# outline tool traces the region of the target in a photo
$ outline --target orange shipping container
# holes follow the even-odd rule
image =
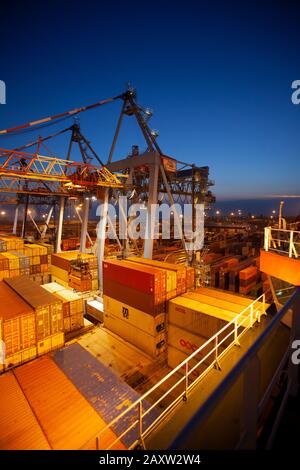
[[[240,281],[241,280],[245,280],[253,277],[257,275],[258,271],[257,267],[255,266],[251,266],[249,267],[244,269],[239,272]]]
[[[3,282],[0,282],[0,297],[2,301],[0,303],[0,339],[2,337],[6,345],[6,353],[8,356],[23,349],[25,349],[35,345],[36,341],[35,324],[35,316],[34,311],[28,304]],[[1,334],[2,329],[3,331],[2,335]]]
[[[15,370],[15,374],[25,396],[30,406],[38,420],[53,450],[82,449],[90,448],[92,441],[95,445],[94,437],[105,427],[106,424],[92,407],[69,380],[66,376],[50,357],[44,357],[25,365]],[[117,437],[109,428],[100,439],[100,449],[106,449]],[[117,448],[125,449],[120,443]]]
[[[10,279],[5,279],[5,283],[19,295],[28,304],[34,309],[36,316],[36,325],[37,339],[40,340],[52,334],[62,331],[63,327],[62,318],[62,303],[53,295],[43,289],[33,281],[24,276],[25,277],[21,277]]]
[[[0,450],[51,450],[50,446],[38,422],[25,397],[17,381],[12,372],[8,372],[0,377],[0,394],[1,398],[0,403]]]
[[[139,257],[129,257],[128,260],[134,262],[147,265],[155,268],[155,267],[167,270],[175,271],[177,278],[177,295],[183,294],[186,290],[186,267],[182,265],[176,265],[176,264],[159,261],[151,260],[145,258]]]

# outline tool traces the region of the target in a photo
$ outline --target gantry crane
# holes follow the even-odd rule
[[[156,203],[166,198],[170,204],[180,201],[191,202],[194,207],[197,202],[208,204],[214,201],[214,196],[207,188],[213,184],[208,177],[208,167],[199,167],[181,162],[164,154],[157,142],[157,131],[152,131],[147,123],[153,112],[137,104],[135,90],[129,87],[125,93],[90,105],[8,129],[0,131],[0,136],[18,132],[31,127],[39,129],[69,117],[76,117],[80,113],[119,100],[123,102],[107,161],[105,165],[83,135],[77,122],[69,127],[49,136],[44,137],[13,150],[0,149],[0,193],[14,193],[25,199],[25,207],[22,233],[24,237],[29,197],[49,198],[49,196],[58,197],[60,201],[56,245],[56,250],[60,251],[65,199],[70,197],[83,199],[80,251],[85,252],[89,209],[89,198],[84,196],[93,194],[97,199],[101,198],[103,207],[102,215],[98,228],[98,241],[101,240],[98,250],[100,289],[105,234],[108,218],[108,204],[111,194],[115,195],[133,193],[147,201],[147,236],[144,243],[144,257],[152,258],[154,223],[151,216],[151,204]],[[135,145],[131,157],[112,162],[124,115],[135,117],[144,137],[147,148],[141,155]],[[41,155],[40,148],[43,142],[71,130],[71,137],[67,157],[63,159]],[[78,144],[82,159],[80,163],[71,160],[71,151],[74,142]],[[180,227],[182,223],[175,209],[174,221]],[[25,150],[37,144],[36,153],[27,153]],[[92,159],[96,159],[100,165],[91,164]],[[185,249],[185,240],[182,234],[182,244]]]

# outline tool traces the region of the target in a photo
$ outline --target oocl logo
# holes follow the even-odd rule
[[[195,351],[198,349],[198,346],[189,342],[182,338],[181,340],[180,338],[180,345],[185,348],[189,350],[194,352]],[[201,352],[200,354],[199,352],[199,356],[202,356]]]

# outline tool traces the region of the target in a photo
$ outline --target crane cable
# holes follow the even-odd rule
[[[0,130],[0,136],[5,135],[34,126],[41,124],[47,123],[54,120],[72,116],[76,115],[80,113],[94,108],[100,106],[107,104],[116,100],[122,97],[122,95],[118,95],[118,96],[111,98],[106,99],[90,105],[78,108],[73,109],[73,110],[62,113],[52,116],[34,121],[8,129]]]

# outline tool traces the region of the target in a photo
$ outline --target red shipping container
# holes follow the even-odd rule
[[[103,277],[140,291],[150,294],[153,293],[161,293],[166,291],[166,275],[163,271],[139,264],[123,261],[111,260],[103,261]]]
[[[165,312],[165,294],[153,293],[149,294],[130,287],[124,285],[110,279],[104,276],[103,283],[103,294],[108,296],[130,306],[154,316]]]

